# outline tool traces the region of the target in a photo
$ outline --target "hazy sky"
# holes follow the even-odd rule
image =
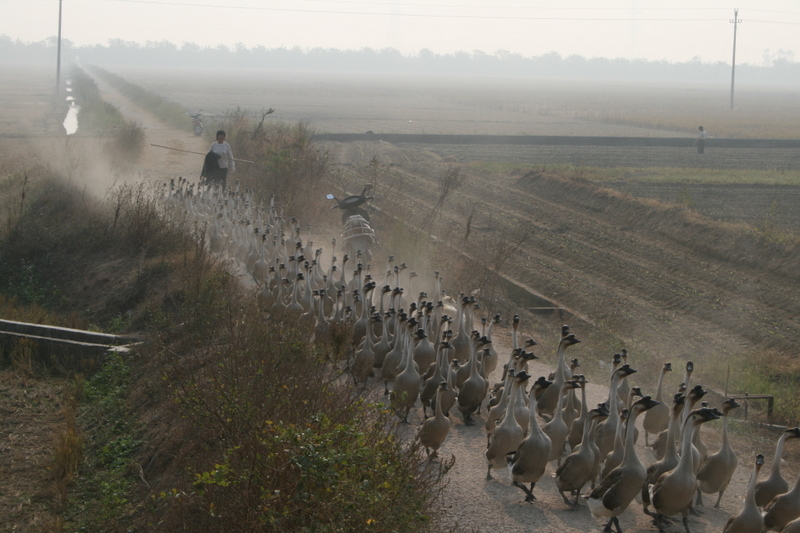
[[[193,42],[203,46],[245,46],[358,49],[363,48],[395,48],[406,54],[415,54],[425,48],[437,53],[480,50],[490,54],[502,49],[529,57],[555,52],[565,56],[641,58],[654,60],[687,61],[698,56],[703,62],[731,61],[734,8],[738,7],[737,63],[765,64],[765,59],[780,57],[800,61],[800,2],[796,0],[742,0],[734,4],[713,0],[558,0],[376,0],[63,0],[63,36],[78,45],[105,43],[115,38],[142,43],[149,41]],[[57,34],[59,0],[1,0],[0,34],[25,41],[40,41]]]

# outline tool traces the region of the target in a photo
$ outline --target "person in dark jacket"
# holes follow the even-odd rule
[[[217,132],[217,140],[211,146],[208,153],[206,154],[201,175],[201,182],[205,177],[205,182],[209,185],[219,185],[224,191],[226,187],[227,176],[228,170],[235,173],[235,162],[230,145],[225,141],[226,135],[222,129]]]

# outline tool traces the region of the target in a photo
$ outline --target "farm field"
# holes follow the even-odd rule
[[[732,364],[731,392],[748,392],[747,370],[770,359],[792,369],[800,346],[800,288],[795,241],[800,213],[795,200],[800,189],[795,152],[708,153],[700,161],[692,150],[663,150],[530,148],[491,146],[429,146],[360,142],[320,144],[333,162],[331,181],[338,195],[359,190],[366,180],[377,186],[374,219],[382,245],[375,257],[393,254],[420,272],[438,268],[441,259],[457,290],[470,291],[479,274],[475,264],[491,265],[502,254],[501,272],[572,312],[564,318],[583,342],[576,350],[595,383],[593,394],[602,397],[607,365],[612,351],[625,346],[631,354],[631,364],[649,375],[666,359],[680,369],[687,359],[697,362],[696,381],[721,391],[726,364]],[[344,79],[299,82],[277,77],[275,93],[285,99],[285,107],[264,91],[269,79],[256,88],[244,83],[245,75],[232,73],[226,84],[198,87],[188,77],[141,69],[129,79],[200,110],[220,112],[239,106],[254,110],[276,106],[276,120],[306,120],[321,131],[592,135],[693,136],[694,120],[683,130],[610,123],[569,109],[570,105],[526,108],[518,101],[483,109],[477,94],[417,94],[415,87],[370,83],[367,100]],[[538,504],[523,504],[521,493],[503,478],[485,483],[485,463],[481,456],[486,441],[480,425],[468,429],[458,419],[443,452],[460,455],[442,506],[449,523],[480,532],[499,527],[509,531],[587,531],[597,525],[585,509],[577,512],[565,510],[549,476],[537,488]],[[690,519],[696,530],[720,530],[728,516],[738,510],[754,444],[767,455],[775,448],[772,434],[736,441],[741,466],[720,510],[705,509],[703,517]],[[149,142],[177,142],[186,147],[201,146],[188,129],[184,132],[159,127],[152,116],[127,104],[106,85],[100,91],[145,125]],[[184,172],[185,160],[154,151],[155,164],[145,156],[137,175],[162,180],[171,173]],[[541,338],[544,363],[533,368],[536,376],[550,369],[559,319],[529,315],[520,310],[528,321],[539,320],[534,329],[552,330],[552,338]],[[720,171],[710,182],[652,182],[648,176],[656,167],[680,169],[687,176],[697,176],[693,169]],[[413,228],[437,236],[442,243],[435,259],[414,256]],[[442,177],[457,168],[462,179],[437,214],[436,205]],[[649,520],[633,508],[621,519],[624,531],[654,531]],[[779,241],[767,246],[757,239],[759,227]],[[594,167],[625,168],[617,174],[592,173]],[[725,171],[738,171],[736,185],[725,184]],[[501,351],[510,347],[507,331],[497,338]],[[788,472],[797,473],[797,453],[791,453]],[[486,302],[488,308],[515,309],[508,303]],[[717,447],[716,428],[707,432],[711,449]],[[462,261],[462,251],[477,259],[477,263]],[[740,174],[754,171],[750,185]],[[27,118],[33,132],[37,135],[36,120]],[[609,118],[625,110],[608,108]],[[431,225],[419,228],[432,212]],[[766,179],[764,173],[774,172],[780,177]]]

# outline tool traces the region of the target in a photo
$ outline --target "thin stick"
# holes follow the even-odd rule
[[[727,373],[725,387],[725,399],[729,398],[728,397],[728,387],[730,375],[730,364],[728,364],[727,367]]]
[[[206,153],[199,152],[188,150],[170,147],[162,145],[150,143],[151,146],[163,148],[171,150],[178,151],[195,154],[202,155],[206,155]],[[253,161],[245,160],[241,159],[233,158],[234,161],[239,162],[254,163]]]

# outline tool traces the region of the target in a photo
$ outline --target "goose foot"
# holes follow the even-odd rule
[[[616,527],[616,533],[622,533],[622,531],[617,517],[612,517],[608,522],[603,529],[604,533],[614,533],[615,529],[611,528],[612,524]]]
[[[517,482],[518,481],[513,481],[511,484],[521,489],[526,495],[525,502],[533,502],[537,500],[533,493],[533,489],[536,483],[531,483],[530,489],[526,487],[522,484]]]

